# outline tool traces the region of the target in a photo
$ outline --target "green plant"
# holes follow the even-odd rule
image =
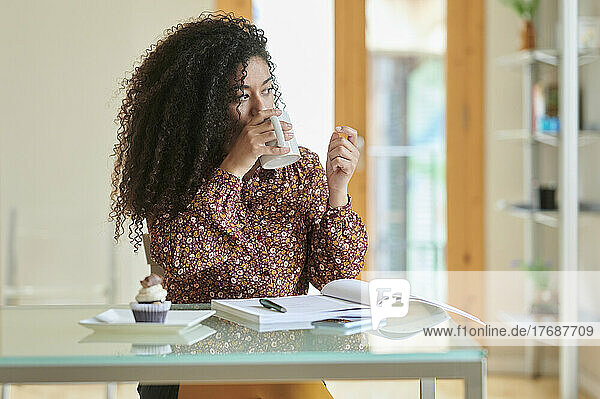
[[[532,21],[539,5],[539,0],[499,0],[504,4],[515,11],[521,19],[528,21]]]
[[[534,284],[537,289],[542,290],[549,288],[550,272],[550,265],[538,259],[530,263],[521,263],[520,269],[528,272],[529,276],[533,280]]]

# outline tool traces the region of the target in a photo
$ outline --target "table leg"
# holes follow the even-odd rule
[[[465,377],[465,399],[485,399],[487,395],[486,379],[487,375],[487,367],[486,360],[484,357],[476,366],[472,367]]]
[[[0,398],[3,399],[9,399],[10,397],[10,384],[3,384],[1,387],[1,393]]]
[[[542,351],[543,347],[539,346],[525,346],[525,352],[526,364],[528,367],[528,371],[530,375],[533,379],[540,377],[541,373],[541,365]]]
[[[107,399],[117,399],[117,385],[115,382],[111,382],[106,384],[107,394]]]
[[[436,387],[436,377],[431,377],[429,378],[420,378],[420,399],[435,399]]]

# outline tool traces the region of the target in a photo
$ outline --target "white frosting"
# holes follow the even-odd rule
[[[163,289],[162,285],[158,284],[147,288],[141,288],[135,298],[136,302],[150,302],[161,301],[161,302],[165,301],[167,294],[167,290]]]

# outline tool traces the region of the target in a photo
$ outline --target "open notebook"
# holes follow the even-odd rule
[[[341,317],[345,318],[356,317],[370,318],[368,282],[352,279],[339,279],[331,282],[324,286],[320,295],[303,295],[272,298],[267,298],[287,309],[286,313],[277,312],[263,307],[259,302],[260,298],[211,300],[211,309],[216,310],[218,316],[228,317],[234,321],[246,321],[256,325],[283,323],[308,322],[323,319]],[[476,317],[466,312],[443,303],[411,295],[409,300],[421,302],[441,308],[448,312],[452,312],[482,324],[485,324]]]

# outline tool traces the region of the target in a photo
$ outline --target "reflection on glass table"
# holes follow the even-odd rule
[[[349,335],[322,334],[312,329],[271,331],[261,332],[215,316],[202,321],[196,336],[189,341],[170,341],[163,339],[135,341],[122,338],[104,338],[78,324],[80,320],[94,316],[110,308],[126,306],[50,306],[0,307],[0,383],[55,382],[135,381],[168,383],[218,381],[299,381],[329,379],[394,379],[405,378],[420,379],[427,389],[435,389],[435,378],[464,378],[466,383],[467,398],[481,397],[485,386],[486,352],[470,337],[425,337],[422,332],[394,337],[372,331],[365,331]],[[437,323],[441,326],[453,324],[452,320],[441,321],[437,319],[424,320],[424,327]]]

